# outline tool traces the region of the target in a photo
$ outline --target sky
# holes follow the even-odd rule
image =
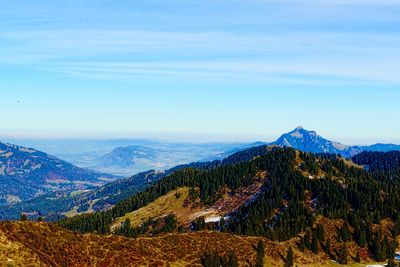
[[[365,144],[377,142],[400,142],[400,1],[394,0],[238,0],[142,1],[66,0],[62,1],[40,0],[22,1],[0,0],[0,109],[1,115],[0,136],[43,138],[99,138],[142,137],[229,141],[273,140],[279,135],[301,125],[326,137],[348,144]]]

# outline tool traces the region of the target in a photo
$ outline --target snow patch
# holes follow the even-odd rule
[[[41,168],[41,164],[36,164],[38,165],[34,165],[31,170],[32,171],[37,170],[35,169],[40,169]]]
[[[292,133],[291,136],[294,137],[299,138],[303,138],[303,134],[298,131],[296,131]]]
[[[11,157],[11,156],[15,153],[11,152],[9,152],[3,155],[6,159],[7,158]]]
[[[292,147],[291,146],[291,145],[287,140],[285,137],[283,141],[284,141],[284,146]]]
[[[23,152],[32,153],[30,154],[37,152],[35,150],[23,147],[19,147],[19,150]]]
[[[220,221],[222,217],[220,216],[213,216],[209,217],[206,217],[205,219],[205,223],[215,223]]]
[[[348,147],[344,145],[336,142],[332,142],[333,147],[339,150],[344,150]]]

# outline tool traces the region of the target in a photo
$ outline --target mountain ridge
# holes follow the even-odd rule
[[[107,181],[116,178],[112,175],[103,174],[77,167],[56,157],[34,149],[7,143],[0,143],[0,204],[16,202],[29,199],[35,196],[48,192],[63,189],[77,190],[90,188],[97,185],[103,184]]]
[[[304,129],[302,126],[298,126],[298,127],[291,131],[282,135],[275,141],[267,144],[271,145],[275,145],[283,147],[291,147],[305,152],[320,153],[340,154],[345,157],[351,157],[355,155],[364,151],[380,151],[385,152],[393,150],[400,150],[400,145],[379,143],[367,146],[350,146],[342,144],[338,142],[329,140],[319,135],[316,131]]]

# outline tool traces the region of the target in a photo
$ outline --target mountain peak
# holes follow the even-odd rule
[[[291,132],[284,134],[276,141],[273,144],[280,146],[292,147],[299,150],[308,152],[319,153],[331,153],[348,155],[348,147],[339,143],[330,141],[320,136],[314,131],[309,131],[305,129],[301,126],[299,126]]]
[[[317,132],[313,131],[310,131],[305,129],[301,126],[299,126],[292,131],[288,133],[287,134],[287,135],[291,135],[292,137],[303,138],[304,136],[304,135],[316,137],[318,136]]]

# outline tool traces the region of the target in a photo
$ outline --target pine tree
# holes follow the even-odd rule
[[[300,251],[304,252],[306,247],[305,246],[305,242],[304,237],[300,237],[299,242],[298,241],[297,245]]]
[[[326,241],[325,240],[325,233],[324,228],[322,224],[317,224],[316,230],[315,233],[317,237],[318,240],[322,242]]]
[[[364,247],[366,246],[366,241],[367,243],[365,229],[363,228],[359,229],[361,228],[356,228],[355,231],[355,237],[356,241],[359,246]]]
[[[342,226],[340,231],[341,235],[341,238],[343,242],[346,242],[351,240],[351,234],[348,223],[346,221]]]
[[[228,256],[228,266],[231,267],[238,267],[238,260],[236,254],[232,252],[230,252]]]
[[[323,248],[325,253],[329,255],[331,255],[330,248],[331,250],[331,242],[329,238],[326,240],[324,247],[323,245]]]
[[[192,226],[193,230],[198,231],[205,229],[206,225],[205,220],[206,219],[202,216],[197,218],[196,219],[192,224]]]
[[[313,235],[312,237],[311,246],[311,250],[314,254],[318,254],[319,250],[318,252],[318,241],[316,235]]]
[[[256,249],[257,254],[256,263],[255,267],[263,267],[264,265],[265,249],[265,245],[263,241],[261,240],[259,240]]]
[[[348,262],[347,257],[348,259],[348,252],[346,243],[343,243],[342,247],[341,247],[339,252],[338,259],[339,264],[341,264],[346,265]]]
[[[220,231],[223,231],[221,232],[225,231],[225,222],[226,224],[224,217],[222,216],[219,222],[219,227]]]
[[[26,214],[22,213],[21,213],[20,217],[20,221],[27,221],[27,219],[28,219]]]
[[[389,263],[385,266],[390,267],[397,267],[399,266],[395,263],[394,259],[391,259],[387,262]]]
[[[286,261],[284,266],[287,267],[292,267],[294,263],[294,258],[293,251],[292,247],[290,247],[287,254]]]
[[[361,263],[361,258],[360,251],[358,250],[356,255],[354,259],[356,261],[354,262]]]
[[[306,248],[310,250],[311,250],[311,231],[309,230],[307,230],[304,236],[304,243]]]

